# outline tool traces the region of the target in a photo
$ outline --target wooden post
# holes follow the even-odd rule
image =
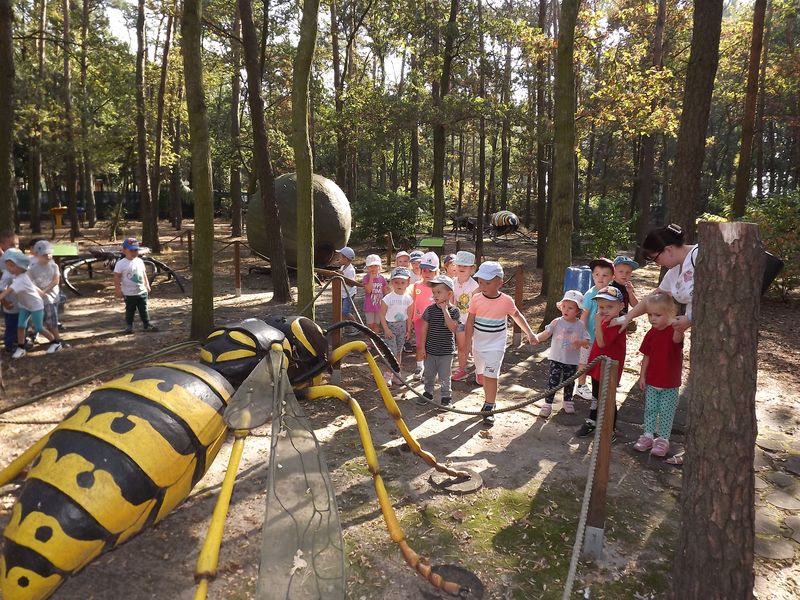
[[[236,297],[241,297],[241,279],[240,256],[240,241],[236,240],[234,243],[234,292]]]
[[[604,533],[604,524],[606,513],[606,501],[609,473],[611,446],[614,424],[614,409],[616,401],[616,392],[619,373],[619,363],[613,360],[607,382],[601,380],[601,390],[605,390],[605,396],[600,399],[604,404],[604,415],[600,435],[597,459],[592,489],[588,511],[583,549],[583,556],[590,559],[597,560],[603,557]]]
[[[337,277],[332,281],[332,319],[335,324],[343,320],[342,313],[342,280]],[[332,348],[336,348],[341,345],[342,339],[341,328],[332,332],[331,337],[331,344]],[[331,376],[331,383],[338,386],[341,382],[341,373],[340,364],[334,366]]]
[[[681,520],[673,566],[672,598],[752,598],[754,583],[754,455],[757,430],[755,408],[761,288],[765,262],[765,256],[757,225],[739,222],[724,223],[702,222],[698,225],[699,251],[695,262],[689,388],[688,418],[681,498]]]
[[[521,309],[524,296],[524,268],[522,264],[519,264],[516,269],[515,276],[515,285],[514,300],[517,307]],[[521,342],[521,329],[514,321],[512,343],[513,346],[519,346]]]
[[[188,258],[188,264],[191,265],[193,264],[193,252],[192,231],[187,229]]]
[[[385,236],[386,247],[387,257],[387,267],[391,270],[393,263],[393,249],[394,251],[393,237],[391,232],[388,232]]]

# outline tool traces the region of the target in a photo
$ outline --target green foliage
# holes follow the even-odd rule
[[[614,257],[620,248],[625,248],[633,241],[630,233],[631,221],[626,215],[629,199],[623,196],[615,197],[609,196],[604,199],[593,197],[588,210],[582,210],[580,225],[580,234],[586,245],[586,254],[591,257]]]
[[[370,195],[364,194],[353,207],[353,239],[357,242],[380,240],[388,233],[392,234],[395,245],[414,244],[417,230],[420,226],[420,217],[423,210],[427,211],[429,199],[422,197],[415,201],[403,192],[376,192]]]
[[[800,286],[800,232],[797,227],[800,222],[800,192],[795,191],[787,194],[771,196],[760,202],[753,200],[748,208],[746,219],[758,222],[763,243],[766,249],[784,261],[784,268],[776,279],[776,283],[783,298],[787,298],[790,292]]]

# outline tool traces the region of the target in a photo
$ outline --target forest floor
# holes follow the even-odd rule
[[[484,599],[560,598],[564,589],[591,452],[591,440],[572,436],[588,411],[588,404],[579,402],[575,416],[557,412],[548,420],[538,418],[538,405],[501,415],[489,430],[478,419],[416,405],[413,398],[392,388],[407,424],[425,448],[442,460],[478,470],[485,484],[477,494],[462,496],[441,494],[429,482],[430,469],[408,452],[380,400],[364,360],[349,356],[342,371],[342,386],[358,400],[367,416],[386,485],[410,545],[434,564],[454,564],[472,571],[485,585]],[[612,449],[605,533],[606,557],[599,563],[580,562],[573,598],[662,598],[668,589],[679,524],[681,469],[634,451],[633,444],[642,430],[643,397],[636,384],[640,360],[637,348],[647,328],[642,324],[629,338],[627,359],[617,393],[619,438]],[[756,450],[756,597],[779,599],[800,597],[800,416],[794,393],[795,376],[800,370],[798,300],[765,299],[762,309],[757,406],[759,434]],[[111,273],[98,269],[93,279],[79,278],[80,298],[70,294],[63,318],[68,349],[46,356],[44,346],[18,361],[3,360],[5,387],[0,409],[72,380],[188,339],[191,302],[172,281],[155,281],[150,311],[161,332],[123,335],[122,303],[114,297]],[[327,401],[304,405],[326,455],[336,493],[346,547],[348,596],[356,600],[437,598],[441,597],[407,566],[386,532],[352,416],[339,402]],[[207,527],[230,449],[228,444],[186,502],[160,524],[92,563],[62,587],[55,598],[187,599],[193,597],[193,567]],[[268,427],[261,427],[247,443],[221,553],[219,575],[209,590],[211,598],[253,598],[258,571],[270,436]],[[233,295],[233,249],[224,245],[227,229],[220,223],[215,268],[217,323],[273,314],[293,314],[298,307],[269,305],[270,277],[247,269],[262,264],[257,258],[243,257],[242,296]],[[97,380],[0,416],[0,467],[4,466],[49,429],[101,381]],[[521,401],[547,387],[546,345],[509,347],[499,397],[501,404]],[[518,241],[493,242],[485,240],[485,257],[525,266],[524,313],[535,330],[545,309],[540,293],[541,271],[535,268],[535,246]],[[458,408],[480,410],[483,390],[470,383],[454,383],[454,398]],[[191,283],[186,247],[174,240],[160,257]],[[0,487],[0,528],[7,522],[19,486]],[[634,272],[634,283],[641,296],[657,284],[657,269],[650,267]],[[687,413],[682,404],[676,419],[671,453],[681,449]],[[330,323],[330,294],[324,294],[318,305],[318,319],[324,327]],[[103,244],[103,232],[97,228],[86,235]],[[356,247],[357,259],[380,248]],[[408,376],[414,360],[407,354],[402,371]],[[174,358],[193,358],[195,351],[183,351]],[[448,252],[456,244],[448,237]]]

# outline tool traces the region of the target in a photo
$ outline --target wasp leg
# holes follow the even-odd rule
[[[348,392],[336,386],[328,385],[322,385],[309,388],[297,393],[311,400],[323,398],[334,397],[347,403],[356,420],[358,430],[381,510],[391,538],[399,547],[407,564],[415,570],[433,586],[455,596],[460,596],[464,590],[456,583],[448,581],[433,571],[427,560],[412,549],[407,542],[391,503],[380,472],[380,467],[371,437],[367,421],[359,404]],[[382,381],[377,377],[375,381]]]
[[[387,410],[394,420],[396,426],[412,452],[436,470],[452,477],[471,477],[468,472],[452,469],[443,464],[438,462],[433,454],[423,449],[411,432],[403,419],[399,407],[390,392],[381,373],[376,361],[369,351],[366,343],[362,341],[352,341],[334,350],[331,355],[331,363],[335,364],[341,361],[344,356],[351,352],[359,352],[365,355],[372,375],[385,406]]]
[[[29,448],[21,455],[13,461],[4,469],[0,473],[0,486],[4,486],[18,477],[21,472],[36,458],[47,443],[52,432],[47,434],[37,441],[34,445]]]

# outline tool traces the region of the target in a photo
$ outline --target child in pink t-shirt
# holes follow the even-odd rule
[[[478,281],[480,292],[472,296],[466,326],[466,337],[467,347],[472,347],[476,373],[476,383],[484,387],[485,401],[481,411],[487,414],[483,418],[484,424],[491,425],[495,422],[492,412],[495,408],[500,370],[505,351],[507,336],[507,319],[509,315],[525,333],[528,343],[532,343],[536,338],[525,318],[516,306],[512,297],[500,292],[503,282],[503,270],[500,263],[492,261],[483,262],[473,277]]]
[[[423,315],[425,311],[433,302],[432,288],[425,283],[439,275],[439,257],[433,252],[429,252],[422,255],[419,265],[421,279],[412,286],[412,317],[416,343],[416,368],[413,375],[413,379],[422,379],[423,363],[425,340],[423,332]]]
[[[381,257],[375,254],[366,256],[365,263],[367,274],[361,279],[365,289],[364,304],[365,319],[367,324],[372,331],[380,332],[380,315],[382,299],[389,291],[387,279],[380,274],[382,263]]]

